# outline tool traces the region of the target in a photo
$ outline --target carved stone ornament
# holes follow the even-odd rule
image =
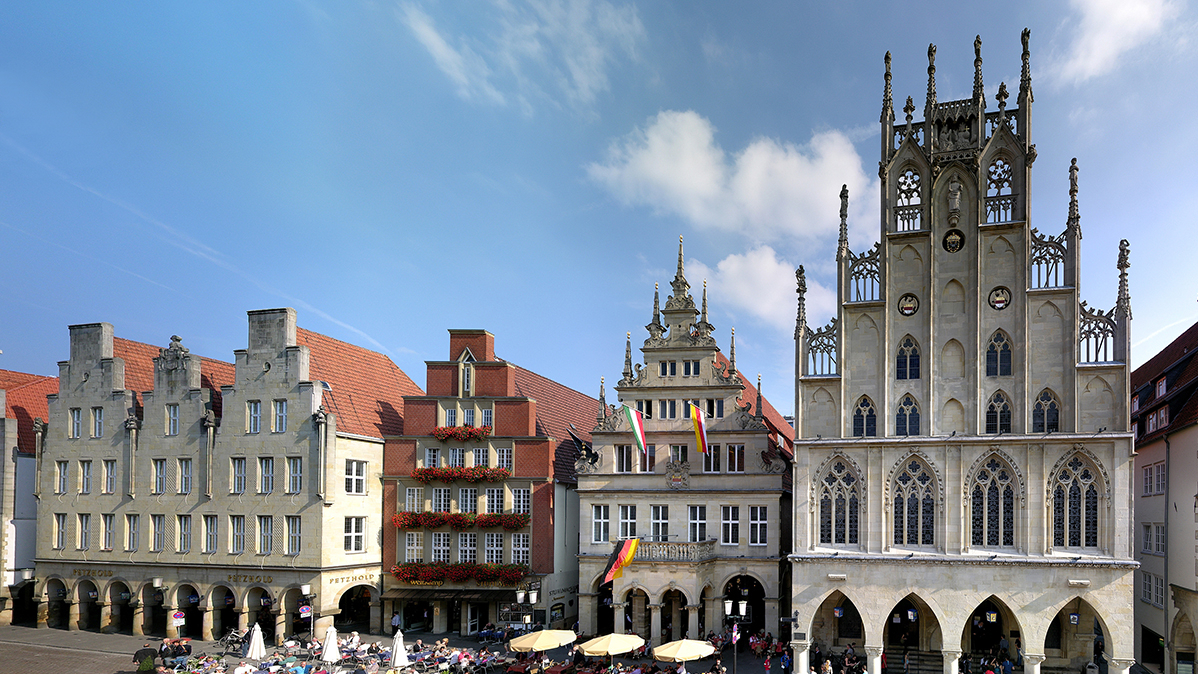
[[[124,426],[127,431],[133,431],[141,429],[141,422],[131,410],[124,422]]]
[[[760,467],[763,472],[768,473],[781,473],[785,468],[785,462],[782,458],[775,445],[771,443],[768,448],[760,453],[761,462]]]
[[[623,378],[618,382],[618,386],[623,387],[638,387],[645,386],[648,382],[646,375],[647,371],[642,364],[637,363],[632,365],[635,374],[630,378]]]
[[[682,489],[689,488],[689,463],[671,461],[666,464],[666,479],[668,487],[672,489]]]
[[[627,428],[627,423],[623,416],[616,413],[616,409],[613,405],[609,405],[605,412],[603,419],[595,426],[594,431],[618,431]]]
[[[575,467],[578,474],[591,474],[599,472],[603,465],[602,454],[592,449],[586,449],[579,457],[576,461]]]
[[[733,419],[733,421],[740,430],[769,430],[765,423],[747,411],[748,403],[745,403],[745,407],[738,407]]]
[[[319,425],[326,423],[327,416],[327,412],[324,406],[322,405],[318,407],[318,409],[313,415],[313,419],[316,424]]]
[[[189,354],[189,350],[181,344],[181,337],[172,334],[170,346],[164,349],[160,349],[160,368],[167,371],[172,371],[182,368]]]

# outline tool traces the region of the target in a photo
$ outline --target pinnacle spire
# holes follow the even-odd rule
[[[795,334],[795,339],[801,337],[800,333],[806,325],[805,294],[807,290],[804,267],[801,264],[796,271],[796,277],[797,285],[796,292],[798,295],[798,304]]]
[[[1022,67],[1018,103],[1021,109],[1022,109],[1026,102],[1032,101],[1032,94],[1030,68],[1030,52],[1029,47],[1030,33],[1030,29],[1026,28],[1021,32],[1022,50]]]
[[[659,284],[655,282],[655,288],[653,309],[652,322],[654,324],[659,324],[660,322],[659,286]]]
[[[758,372],[757,379],[757,394],[754,415],[757,420],[761,420],[763,418],[762,405],[761,378],[761,374]]]
[[[887,50],[884,61],[885,62],[884,89],[883,102],[880,122],[884,124],[888,121],[893,122],[895,118],[893,107],[892,94],[891,53]]]
[[[1078,194],[1078,172],[1077,159],[1073,158],[1069,169],[1070,179],[1070,199],[1069,212],[1066,230],[1072,232],[1077,239],[1081,239],[1082,235],[1080,227],[1080,216],[1077,196]]]
[[[925,119],[931,120],[931,114],[936,105],[935,68],[936,44],[930,44],[928,50],[928,58],[929,62],[928,71],[928,77],[927,96],[925,108]]]
[[[982,70],[982,66],[983,62],[981,54],[982,41],[980,35],[976,35],[974,43],[974,49],[975,53],[974,66],[975,70],[974,77],[973,98],[978,102],[981,109],[985,109],[985,99]]]
[[[605,398],[605,393],[604,378],[601,376],[601,383],[599,395],[599,410],[597,416],[597,420],[599,424],[602,424],[607,412],[607,406]]]
[[[842,261],[847,258],[849,253],[848,242],[848,224],[847,226],[849,192],[848,193],[847,184],[843,184],[840,193],[840,224],[837,257],[838,262]]]
[[[733,375],[737,372],[736,363],[735,336],[735,327],[731,327],[730,355],[730,361],[729,376]]]
[[[633,373],[632,362],[631,349],[630,332],[626,332],[626,350],[623,376],[626,381],[631,381]]]
[[[676,275],[671,283],[674,293],[671,302],[667,302],[667,309],[670,309],[672,304],[681,301],[685,298],[691,309],[693,309],[693,300],[689,299],[689,291],[690,287],[685,277],[684,265],[683,238],[680,234],[679,239],[679,247],[677,269]]]
[[[1127,239],[1122,239],[1119,244],[1119,254],[1117,262],[1117,267],[1119,270],[1119,285],[1117,302],[1115,310],[1115,315],[1121,315],[1131,318],[1130,299],[1128,284],[1127,270],[1130,266],[1129,259],[1129,243]]]
[[[996,98],[998,102],[999,110],[999,123],[1001,124],[1006,121],[1006,102],[1009,97],[1009,94],[1004,82],[1000,82],[1000,86]]]
[[[704,278],[703,285],[701,317],[701,322],[705,324],[708,320],[707,293],[707,280]]]

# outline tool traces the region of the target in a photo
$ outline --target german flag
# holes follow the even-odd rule
[[[608,561],[604,575],[604,583],[610,582],[617,578],[623,577],[623,568],[627,566],[632,562],[635,555],[638,544],[638,539],[633,538],[619,541],[616,546]]]

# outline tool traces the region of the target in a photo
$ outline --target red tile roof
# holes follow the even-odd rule
[[[554,442],[554,476],[556,481],[572,483],[576,482],[575,465],[578,455],[578,449],[570,435],[571,431],[586,443],[591,442],[591,430],[594,426],[599,410],[598,400],[516,365],[515,387],[517,395],[534,399],[537,403],[536,430],[538,434],[552,438]]]
[[[764,421],[778,441],[779,451],[788,459],[793,459],[793,444],[794,430],[790,423],[774,408],[767,398],[763,396]],[[741,400],[750,404],[748,412],[753,415],[757,397],[756,387],[742,374],[741,378],[744,383],[745,389],[741,395]],[[722,353],[716,352],[716,361],[730,367],[730,363]]]
[[[1157,378],[1172,365],[1189,352],[1198,347],[1198,323],[1195,323],[1167,346],[1134,371],[1131,378],[1131,389],[1133,393],[1146,383]]]
[[[386,435],[403,435],[403,395],[424,396],[424,391],[385,355],[301,328],[297,328],[297,342],[310,348],[309,379],[326,382],[331,390],[324,390],[323,401],[326,409],[336,415],[338,431],[357,435],[380,438]]]
[[[123,360],[125,364],[125,388],[136,393],[140,407],[140,393],[154,390],[154,358],[159,356],[161,348],[165,348],[121,338],[113,337],[113,355]],[[201,387],[210,390],[214,414],[219,418],[222,412],[221,386],[235,384],[235,366],[231,363],[201,356]]]
[[[28,454],[34,454],[33,419],[38,418],[45,420],[49,417],[46,395],[58,393],[58,378],[10,371],[0,369],[0,389],[5,389],[6,393],[5,417],[17,419],[17,451]]]
[[[1132,393],[1135,394],[1147,385],[1139,395],[1139,408],[1132,416],[1134,426],[1143,425],[1145,434],[1137,440],[1137,444],[1152,442],[1163,433],[1176,431],[1198,422],[1198,349],[1198,322],[1187,330],[1143,365],[1136,369],[1132,376]],[[1169,421],[1151,433],[1147,432],[1146,415],[1155,412],[1165,405],[1169,407]],[[1162,376],[1166,376],[1167,384],[1166,395],[1158,399],[1151,384]]]

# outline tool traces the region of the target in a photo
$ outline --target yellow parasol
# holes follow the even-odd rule
[[[704,641],[684,639],[668,643],[653,649],[654,659],[675,662],[681,662],[694,660],[706,657],[714,653],[715,649],[713,645]]]
[[[645,642],[643,638],[634,634],[611,634],[590,640],[579,646],[583,653],[588,656],[611,655],[626,653],[642,646]]]
[[[540,630],[512,639],[508,645],[513,650],[523,652],[535,651],[541,652],[555,648],[574,642],[578,636],[571,630]]]

